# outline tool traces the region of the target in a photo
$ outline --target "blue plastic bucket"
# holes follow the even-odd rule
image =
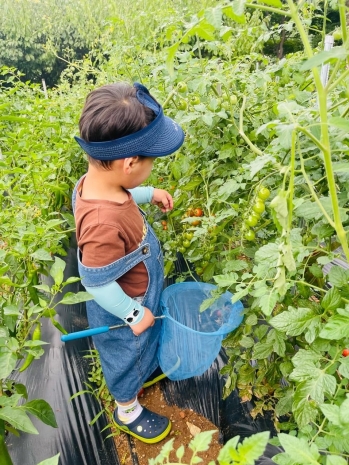
[[[186,282],[172,285],[165,289],[162,294],[160,304],[165,317],[162,322],[159,351],[159,363],[162,370],[172,380],[181,380],[203,374],[211,365],[219,353],[224,335],[234,330],[241,324],[243,317],[243,304],[239,301],[231,304],[232,293],[226,292],[213,302],[211,307],[200,313],[200,305],[207,299],[212,298],[212,291],[217,289],[215,285],[197,282]]]

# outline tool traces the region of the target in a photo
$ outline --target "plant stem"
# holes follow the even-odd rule
[[[288,237],[288,243],[289,241],[289,235],[292,228],[292,219],[293,205],[294,187],[295,165],[296,144],[297,134],[295,130],[292,133],[291,156],[291,166],[290,179],[288,191],[288,229],[287,233]]]
[[[341,29],[342,35],[342,39],[343,43],[345,43],[347,39],[346,20],[346,7],[345,0],[338,0],[338,7],[340,19]]]
[[[248,145],[252,151],[258,155],[263,155],[263,152],[254,145],[246,135],[243,129],[243,114],[245,109],[246,101],[246,97],[244,94],[243,98],[243,102],[240,111],[240,116],[239,127],[238,129],[241,136],[245,141]]]
[[[334,221],[330,220],[330,224],[335,229],[347,260],[349,263],[349,247],[346,238],[346,234],[341,221],[337,194],[331,154],[331,146],[328,128],[327,105],[327,90],[321,81],[319,70],[317,67],[312,69],[315,84],[317,89],[319,110],[321,129],[321,143],[323,147],[322,151],[323,153],[325,170],[327,178],[328,186],[331,202]],[[308,37],[301,20],[296,7],[292,0],[287,0],[290,10],[292,19],[293,19],[303,42],[305,52],[308,58],[313,57],[313,52]],[[314,191],[316,201],[327,219],[330,219],[327,213],[322,206]],[[349,68],[330,86],[334,88],[347,72],[349,75]],[[310,189],[313,189],[306,174],[303,163],[303,174],[306,178]]]
[[[291,16],[291,14],[290,12],[275,8],[262,5],[258,3],[255,4],[247,3],[245,5],[246,8],[256,8],[260,10],[272,12],[273,13],[282,15],[287,16]]]
[[[9,454],[7,447],[5,443],[5,424],[4,420],[0,420],[0,461],[1,465],[13,465],[13,463]]]

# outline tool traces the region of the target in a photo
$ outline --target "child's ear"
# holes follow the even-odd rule
[[[124,159],[123,168],[125,174],[129,174],[137,163],[139,162],[139,157],[137,156],[132,156],[134,157],[129,157]]]

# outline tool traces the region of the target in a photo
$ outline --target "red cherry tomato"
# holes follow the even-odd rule
[[[343,350],[342,353],[343,356],[346,357],[349,355],[349,348],[348,350],[347,348]]]
[[[199,217],[203,216],[203,210],[200,208],[196,208],[194,211],[194,216]]]

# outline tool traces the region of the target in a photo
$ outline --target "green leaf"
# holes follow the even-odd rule
[[[218,275],[213,277],[218,286],[223,287],[229,287],[233,284],[235,283],[238,278],[238,275],[235,273],[227,273],[223,275]]]
[[[240,24],[245,24],[246,22],[246,18],[244,14],[242,13],[238,15],[234,11],[232,6],[226,6],[228,7],[223,7],[223,9],[222,10],[225,15],[231,19]]]
[[[293,390],[288,390],[279,400],[275,408],[275,412],[277,416],[281,416],[286,414],[292,411],[293,397]]]
[[[290,310],[285,311],[274,317],[270,320],[270,324],[279,330],[285,333],[290,336],[298,336],[308,328],[311,324],[313,318],[317,318],[317,316],[311,309],[307,308],[301,308],[295,309],[290,306]]]
[[[283,357],[285,355],[286,347],[285,339],[286,339],[285,335],[277,330],[273,329],[268,333],[268,336],[267,341],[272,343],[274,352],[276,352],[279,356]]]
[[[328,124],[337,127],[346,131],[349,131],[349,123],[348,119],[340,117],[333,117],[328,119]],[[347,166],[345,171],[349,172],[349,170],[348,166]],[[344,170],[344,165],[343,168]]]
[[[325,339],[334,340],[339,340],[343,338],[349,338],[349,317],[342,315],[335,315],[330,317],[328,321],[323,328],[319,334],[321,338]]]
[[[194,189],[198,186],[202,184],[202,178],[193,178],[183,186],[182,185],[182,189],[186,191],[190,191]]]
[[[176,454],[176,456],[179,460],[180,462],[183,457],[185,452],[185,449],[183,445],[182,445],[177,449]]]
[[[326,63],[333,59],[337,59],[342,60],[346,59],[349,53],[344,47],[335,47],[328,51],[324,50],[315,55],[307,60],[301,65],[300,70],[303,71],[309,70],[316,67]]]
[[[340,425],[339,410],[339,406],[335,405],[325,404],[321,404],[320,407],[321,410],[325,416],[332,424],[336,425]]]
[[[193,453],[202,452],[208,450],[214,433],[217,433],[217,430],[208,430],[210,431],[205,431],[198,434],[191,440],[189,444],[189,448],[195,452]]]
[[[50,287],[46,284],[42,284],[40,285],[34,285],[33,287],[44,292],[50,293]]]
[[[0,379],[5,379],[9,376],[16,366],[17,358],[16,354],[13,353],[7,350],[2,351],[0,347]]]
[[[321,458],[317,448],[315,444],[309,445],[305,439],[300,439],[290,435],[282,433],[279,433],[278,437],[282,446],[287,454],[299,464],[302,465],[319,465],[318,459]]]
[[[0,419],[7,421],[11,425],[18,430],[23,431],[27,433],[34,434],[39,434],[37,430],[34,426],[29,418],[26,414],[21,407],[11,407],[7,406],[0,409]]]
[[[247,169],[249,169],[251,174],[251,179],[253,179],[256,174],[269,163],[275,163],[276,161],[275,157],[269,154],[265,154],[263,155],[257,156],[248,166],[247,164]]]
[[[347,426],[349,423],[349,398],[347,397],[342,403],[339,408],[339,415],[340,423]]]
[[[212,8],[205,11],[205,17],[208,23],[212,25],[215,29],[219,29],[221,27],[222,23],[222,11],[221,7],[214,7],[216,8]]]
[[[52,261],[53,259],[51,253],[45,249],[37,249],[36,251],[29,255],[36,260],[48,261]]]
[[[267,343],[257,342],[254,347],[253,353],[252,355],[252,359],[264,359],[268,357],[273,351],[273,343],[271,342]]]
[[[335,265],[336,266],[332,266],[328,274],[328,278],[330,283],[334,286],[340,288],[348,284],[349,280],[349,270],[346,270],[339,266]]]
[[[88,301],[93,300],[94,297],[90,294],[90,293],[81,291],[77,293],[75,293],[69,292],[65,294],[63,298],[59,303],[68,305],[69,304],[74,304]]]
[[[231,2],[231,6],[233,10],[236,15],[240,16],[244,13],[246,0],[234,0]]]
[[[218,457],[218,461],[220,465],[231,465],[232,461],[232,456],[238,454],[236,453],[236,449],[237,447],[239,442],[240,436],[236,436],[228,440],[228,441],[220,451]]]
[[[215,34],[214,36],[215,27],[211,25],[208,21],[204,20],[197,25],[192,29],[191,34],[191,35],[196,34],[201,38],[208,41],[212,41],[215,40]]]
[[[58,453],[58,454],[48,459],[46,459],[38,464],[39,465],[58,465],[59,461],[60,453]]]
[[[288,209],[287,200],[287,193],[284,191],[280,191],[278,195],[274,197],[275,198],[271,201],[270,206],[275,212],[276,217],[283,229],[287,228]]]
[[[174,58],[176,54],[178,49],[181,42],[179,41],[167,49],[168,51],[168,53],[166,61],[166,66],[170,76],[173,76],[174,74]]]
[[[45,400],[40,399],[38,400],[34,400],[30,401],[23,405],[23,408],[30,413],[35,416],[39,419],[44,423],[55,428],[59,427],[56,422],[55,416],[53,411],[51,407]]]
[[[254,434],[250,437],[245,438],[242,444],[238,444],[238,453],[240,457],[239,463],[253,464],[264,452],[267,445],[270,434],[267,430],[266,432],[262,432]]]
[[[334,287],[335,288],[332,288],[326,293],[321,302],[321,306],[326,310],[335,310],[340,307],[342,300],[341,295],[339,290]]]
[[[50,274],[54,280],[54,281],[56,285],[61,285],[63,281],[63,277],[64,271],[66,264],[63,260],[58,257],[54,257],[55,261],[50,270]]]
[[[245,269],[248,267],[248,263],[246,261],[240,260],[229,260],[225,265],[225,270],[228,271],[240,271]]]
[[[340,364],[338,368],[338,372],[345,378],[349,379],[349,357],[344,357],[340,359]]]
[[[348,462],[343,457],[331,455],[327,455],[326,458],[326,465],[347,465]]]

